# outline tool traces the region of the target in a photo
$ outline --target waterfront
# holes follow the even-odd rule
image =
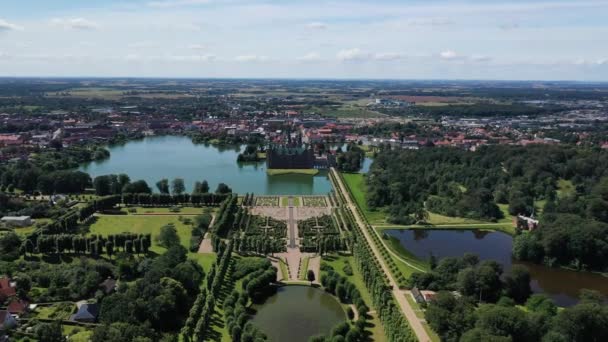
[[[511,253],[513,240],[510,235],[500,232],[476,230],[427,230],[423,229],[409,230],[390,229],[383,232],[397,239],[404,248],[420,259],[428,259],[432,254],[439,259],[446,257],[459,257],[466,253],[478,255],[481,260],[494,260],[503,265],[505,272],[508,272],[513,264],[522,264],[528,268],[532,279],[531,284],[532,290],[536,293],[544,292],[548,295],[560,306],[570,306],[577,303],[579,291],[584,288],[596,290],[608,296],[608,278],[590,272],[577,272],[563,269],[551,268],[541,265],[520,262],[512,259]]]

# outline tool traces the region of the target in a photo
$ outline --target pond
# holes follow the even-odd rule
[[[89,173],[93,178],[100,175],[124,173],[129,175],[132,181],[142,179],[156,191],[155,183],[164,178],[171,180],[175,178],[184,178],[188,192],[192,189],[195,181],[207,180],[213,192],[221,181],[230,186],[234,192],[243,194],[248,192],[260,195],[326,195],[332,188],[326,172],[322,172],[315,176],[293,174],[289,175],[267,176],[265,162],[240,164],[236,162],[241,147],[221,147],[193,144],[188,137],[178,136],[157,136],[129,142],[123,145],[107,147],[111,154],[109,159],[98,162],[94,162],[81,166],[80,170]]]
[[[577,303],[579,291],[583,288],[597,290],[608,297],[608,278],[597,274],[545,267],[541,265],[519,262],[512,259],[511,253],[513,240],[510,235],[500,232],[496,232],[476,230],[426,230],[422,229],[410,230],[391,229],[383,231],[397,239],[403,247],[418,258],[427,260],[431,253],[438,258],[449,257],[458,257],[466,253],[477,254],[481,260],[494,260],[502,264],[507,273],[513,264],[521,264],[527,267],[532,275],[531,288],[536,293],[543,292],[550,296],[559,306],[571,306]]]
[[[277,293],[266,300],[264,304],[253,308],[258,311],[251,321],[268,336],[270,341],[306,342],[312,336],[320,334],[328,334],[334,326],[346,320],[345,312],[337,299],[321,290],[306,286],[285,286],[279,288]]]

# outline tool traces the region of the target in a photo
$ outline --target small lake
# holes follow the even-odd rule
[[[195,181],[207,180],[212,192],[221,181],[228,185],[237,193],[253,193],[259,195],[324,195],[330,192],[332,188],[326,172],[322,171],[315,176],[293,174],[289,175],[267,176],[265,162],[251,163],[236,163],[241,146],[227,147],[218,147],[210,145],[198,145],[191,142],[190,138],[181,136],[156,136],[125,143],[127,144],[108,147],[111,154],[109,159],[98,162],[94,162],[81,166],[80,170],[89,173],[93,178],[100,175],[125,173],[129,175],[132,181],[143,179],[156,191],[156,182],[164,178],[171,180],[175,178],[184,178],[188,192],[192,189]]]
[[[337,299],[321,290],[306,286],[285,286],[278,289],[277,293],[266,300],[264,304],[254,307],[257,312],[251,321],[268,336],[270,341],[307,342],[311,336],[322,334],[328,334],[334,326],[346,320],[345,312]]]
[[[508,272],[513,264],[521,264],[527,267],[532,275],[531,288],[536,293],[543,292],[550,296],[559,306],[572,306],[578,302],[578,292],[583,288],[596,290],[608,297],[608,278],[596,274],[551,268],[540,265],[520,262],[513,260],[511,255],[513,238],[509,235],[501,232],[496,232],[476,230],[426,230],[422,229],[408,230],[393,229],[395,230],[384,230],[388,235],[398,239],[403,247],[418,258],[428,260],[431,253],[438,258],[449,257],[459,257],[466,253],[477,254],[481,260],[494,260],[503,265],[505,272]]]

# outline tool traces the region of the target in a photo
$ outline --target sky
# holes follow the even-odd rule
[[[2,0],[0,4],[0,76],[85,77],[291,78],[350,79],[452,79],[608,81],[608,0],[425,0],[265,0]]]

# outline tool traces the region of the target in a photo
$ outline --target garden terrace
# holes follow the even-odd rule
[[[334,251],[343,250],[345,246],[343,239],[341,237],[335,221],[333,217],[329,215],[322,215],[324,216],[310,218],[305,220],[298,221],[298,235],[302,242],[301,245],[301,250],[305,252],[317,252],[322,253],[328,251]]]
[[[308,207],[325,207],[328,205],[327,202],[326,197],[322,196],[304,196],[302,197],[303,201],[303,206]]]
[[[278,207],[279,205],[279,197],[277,196],[258,196],[256,197],[255,198],[255,205],[258,206],[263,206]]]

